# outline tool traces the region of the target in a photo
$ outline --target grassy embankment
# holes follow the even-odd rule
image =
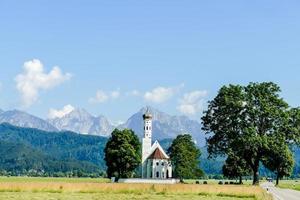
[[[83,199],[104,200],[109,200],[122,199],[127,200],[140,199],[163,200],[169,200],[173,199],[177,200],[186,199],[191,200],[195,199],[218,200],[262,200],[264,199],[269,200],[271,199],[264,190],[257,186],[243,185],[218,185],[213,182],[206,185],[186,184],[164,185],[142,184],[125,184],[111,183],[106,179],[58,178],[39,178],[11,177],[7,178],[3,176],[0,180],[0,199],[14,200],[18,199],[27,200],[35,199],[36,200],[52,200],[56,199],[65,200],[79,200]]]

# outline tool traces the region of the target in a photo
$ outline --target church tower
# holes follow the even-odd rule
[[[144,178],[147,176],[146,173],[146,162],[145,162],[150,153],[152,145],[152,116],[148,107],[147,109],[144,115],[143,114],[144,126],[144,135],[142,141],[142,178]]]

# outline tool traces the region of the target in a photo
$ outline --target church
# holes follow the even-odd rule
[[[144,124],[144,135],[142,141],[142,178],[147,179],[168,179],[172,178],[172,166],[170,158],[165,152],[157,140],[152,144],[152,116],[148,108],[143,116]]]

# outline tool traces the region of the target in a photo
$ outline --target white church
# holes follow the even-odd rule
[[[172,178],[172,166],[171,161],[169,157],[162,148],[157,140],[152,144],[152,116],[148,108],[147,110],[143,116],[144,122],[144,135],[142,141],[142,178],[145,179],[168,179]]]

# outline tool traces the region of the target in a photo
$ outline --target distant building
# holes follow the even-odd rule
[[[144,122],[144,136],[142,142],[142,178],[153,179],[165,179],[172,178],[172,165],[169,156],[168,156],[160,145],[158,141],[155,141],[152,145],[152,116],[148,108],[143,116]]]

